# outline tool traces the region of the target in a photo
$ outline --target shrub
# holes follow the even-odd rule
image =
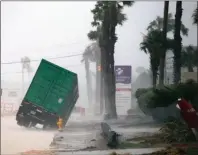
[[[185,122],[180,119],[170,118],[170,119],[166,121],[164,125],[160,130],[160,139],[164,142],[168,143],[177,142],[195,142],[196,140],[195,136],[194,135]]]
[[[135,92],[135,96],[137,99],[142,95],[151,89],[152,88],[141,88],[137,89],[137,91]]]
[[[178,98],[182,97],[189,101],[193,104],[194,107],[198,109],[198,83],[196,83],[193,81],[187,81],[186,83],[182,83],[176,86],[172,85],[166,86],[164,88],[160,89],[154,89],[150,88],[144,89],[138,89],[135,94],[136,98],[137,98],[140,109],[142,107],[152,108],[159,107],[166,107],[172,104],[177,101]]]
[[[150,153],[142,154],[143,155],[187,155],[186,150],[184,149],[178,148],[174,148],[168,147],[168,148],[154,152]]]
[[[137,100],[139,107],[142,111],[143,113],[147,115],[151,115],[151,111],[149,105],[153,104],[151,103],[153,95],[154,95],[154,92],[152,90],[148,90],[148,91],[142,94]]]

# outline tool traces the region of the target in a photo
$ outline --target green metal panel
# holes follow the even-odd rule
[[[49,111],[52,112],[62,115],[63,113],[67,113],[67,111],[71,109],[67,107],[71,104],[69,101],[74,92],[73,92],[77,85],[77,74],[74,73],[58,66],[43,59],[40,64],[35,75],[29,88],[26,94],[24,99],[36,105],[40,106]],[[76,105],[73,101],[72,104]],[[65,111],[62,111],[64,107]]]

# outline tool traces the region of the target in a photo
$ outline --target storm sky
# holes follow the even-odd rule
[[[91,27],[92,15],[90,10],[93,9],[96,2],[82,2],[78,1],[72,2],[37,2],[39,1],[31,2],[11,2],[1,2],[1,39],[2,43],[1,54],[1,63],[16,61],[19,62],[23,56],[27,56],[32,60],[39,60],[43,58],[52,58],[70,55],[82,54],[86,46],[92,42],[87,37],[87,33],[94,28]],[[142,40],[142,33],[146,34],[146,28],[150,22],[156,18],[156,16],[163,16],[163,2],[148,2],[137,2],[131,7],[123,9],[126,14],[128,19],[123,26],[118,26],[117,29],[118,39],[115,50],[115,65],[132,65],[133,71],[133,76],[136,76],[135,67],[142,66],[149,69],[149,64],[148,55],[144,54],[139,48],[139,45]],[[184,9],[182,19],[183,23],[189,28],[189,36],[183,38],[183,44],[185,45],[192,44],[197,45],[197,30],[196,26],[192,25],[192,20],[191,15],[196,6],[196,2],[183,2],[183,7]],[[69,69],[77,73],[78,72],[80,85],[86,85],[84,64],[81,63],[82,55],[78,56],[49,60],[61,66]],[[14,81],[21,82],[21,64],[1,64],[1,79],[5,81]],[[175,16],[175,2],[170,2],[170,10]],[[40,61],[36,61],[31,63],[34,72],[35,72]],[[91,67],[94,72],[94,63]]]

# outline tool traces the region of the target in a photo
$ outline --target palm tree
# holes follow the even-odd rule
[[[160,86],[162,86],[164,82],[164,66],[165,62],[166,50],[171,48],[172,50],[174,47],[174,42],[170,40],[168,42],[166,38],[166,33],[172,33],[174,32],[175,20],[173,17],[174,16],[170,13],[168,13],[168,9],[169,1],[165,1],[164,4],[164,17],[157,16],[157,18],[151,22],[147,28],[148,31],[158,30],[162,32],[163,33],[161,41],[162,41],[161,44],[163,45],[161,51],[162,52],[160,62],[160,76],[159,80]],[[183,36],[187,36],[189,31],[182,22],[180,30]],[[162,29],[165,28],[164,30]],[[167,27],[164,27],[165,26]]]
[[[193,19],[193,24],[194,24],[198,25],[198,3],[197,1],[197,6],[193,13],[192,17]],[[198,81],[198,62],[197,64],[197,83]],[[198,61],[198,54],[197,52],[196,58]]]
[[[164,17],[157,16],[156,19],[149,23],[149,26],[147,28],[148,31],[158,30],[163,31],[163,24],[165,19],[164,18]],[[168,13],[167,18],[167,33],[174,32],[175,19],[173,17],[172,13]],[[181,25],[181,32],[183,36],[188,36],[188,33],[189,29],[187,28],[186,27],[182,22]],[[167,3],[165,4],[168,5]],[[164,1],[166,2],[168,1]]]
[[[25,56],[26,57],[21,58],[22,70],[22,93],[24,93],[24,71],[27,70],[29,79],[30,79],[30,73],[32,72],[32,68],[30,64],[31,61],[29,57]]]
[[[187,46],[186,46],[182,48],[181,58],[182,66],[182,67],[186,67],[188,70],[188,72],[194,72],[193,68],[196,66],[196,57],[197,47],[195,47],[191,45]]]
[[[140,50],[144,51],[145,53],[150,55],[150,67],[152,74],[153,80],[152,82],[154,87],[156,86],[157,82],[158,73],[160,62],[160,55],[163,49],[164,48],[167,50],[172,50],[174,45],[174,40],[169,38],[166,38],[166,46],[167,47],[163,47],[163,32],[159,30],[153,30],[155,29],[148,31],[148,33],[146,36],[145,34],[143,40],[140,44]]]
[[[107,92],[104,94],[106,95],[105,100],[105,104],[108,110],[108,111],[112,117],[116,118],[117,116],[115,101],[115,85],[114,64],[114,47],[117,40],[116,33],[115,34],[116,27],[118,24],[122,25],[126,18],[125,14],[122,13],[124,6],[130,6],[134,3],[130,1],[116,2],[118,1],[98,1],[95,6],[95,7],[92,11],[92,12],[94,16],[94,20],[92,23],[93,26],[101,26],[101,34],[99,37],[99,43],[101,50],[101,59],[104,59],[102,64],[101,62],[103,74],[105,80],[105,84]]]
[[[192,17],[193,19],[193,24],[198,24],[198,3],[197,1],[197,6],[193,13]]]
[[[168,21],[168,17],[169,5],[169,1],[164,1],[164,14],[163,27],[163,31],[162,35],[163,34],[162,38],[163,38],[162,50],[160,54],[160,67],[159,82],[159,86],[162,87],[164,83],[164,70],[165,66],[166,50],[166,46],[167,38],[166,40]]]
[[[161,35],[161,32],[157,30],[152,30],[154,31],[149,31],[146,37],[145,35],[144,38],[142,42],[140,44],[140,50],[144,51],[147,55],[148,53],[150,57],[150,67],[152,74],[152,81],[153,87],[156,87],[157,81],[158,70],[160,62],[160,56],[159,51],[161,50],[159,38],[162,38],[158,35]]]
[[[83,59],[80,61],[85,63],[85,66],[86,77],[87,85],[87,93],[89,105],[90,107],[92,103],[92,79],[90,75],[90,66],[89,62],[90,60],[93,61],[94,57],[92,50],[90,48],[91,45],[90,45],[86,47],[85,50],[83,54]]]
[[[102,28],[100,24],[98,25],[93,22],[92,25],[97,25],[97,27],[96,31],[90,31],[87,36],[90,40],[95,41],[95,42],[97,45],[96,49],[98,49],[94,51],[97,51],[95,56],[96,68],[96,105],[98,101],[100,104],[100,112],[102,115],[104,108],[104,98],[105,100],[104,93],[104,87],[105,89],[104,83],[104,79],[103,70],[104,66],[101,64],[104,64],[104,56],[102,60],[101,57],[101,50],[103,50],[102,45],[102,37],[101,39],[102,33]]]
[[[174,53],[174,83],[177,84],[180,82],[181,76],[181,57],[182,43],[182,39],[180,33],[181,29],[181,25],[182,11],[183,10],[182,7],[182,1],[177,1],[176,4],[176,8],[175,21],[174,42],[175,40]]]
[[[86,49],[83,55],[83,57],[82,61],[85,61],[86,59],[86,63],[85,63],[86,67],[85,67],[87,75],[88,77],[88,74],[90,75],[90,73],[87,72],[91,72],[90,71],[87,67],[88,67],[87,65],[86,65],[89,61],[97,63],[96,64],[96,75],[94,76],[96,79],[96,93],[95,98],[96,104],[99,104],[100,102],[100,75],[101,77],[100,72],[102,71],[98,70],[98,68],[100,65],[100,48],[97,41],[96,41],[92,43],[86,48]],[[99,105],[101,106],[101,110],[103,109],[103,105]],[[88,82],[89,80],[87,79],[87,83],[90,83]],[[90,91],[89,89],[88,91]],[[101,112],[102,114],[102,111]]]

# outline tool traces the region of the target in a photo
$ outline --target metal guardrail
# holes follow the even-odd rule
[[[118,146],[119,142],[118,138],[120,135],[116,132],[111,129],[110,125],[106,124],[108,123],[102,122],[101,124],[102,136],[103,136],[106,141],[107,139],[107,146],[111,148],[116,148]]]

